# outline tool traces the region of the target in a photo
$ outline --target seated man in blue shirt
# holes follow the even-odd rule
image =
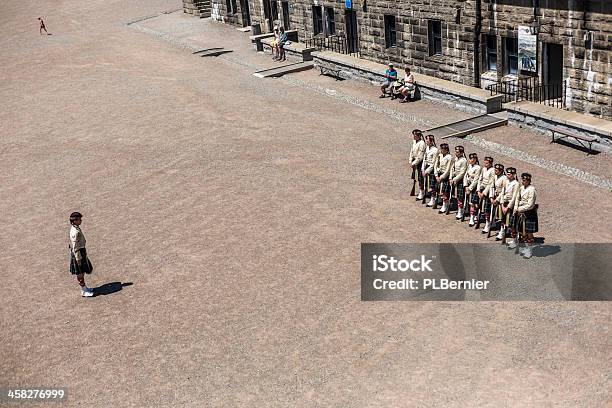
[[[388,69],[385,72],[385,80],[381,85],[381,90],[382,94],[379,98],[384,98],[386,95],[387,90],[391,87],[394,82],[397,81],[398,75],[397,71],[394,68],[393,64],[391,62]]]

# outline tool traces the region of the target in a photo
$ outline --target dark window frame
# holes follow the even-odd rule
[[[385,42],[385,48],[389,48],[397,46],[397,30],[396,19],[395,15],[384,15]]]
[[[484,44],[485,42],[485,71],[497,71],[498,63],[497,40],[497,36],[493,34],[486,34]]]
[[[323,12],[321,6],[317,6],[313,5],[312,7],[313,21],[313,32],[314,36],[323,33]]]
[[[442,55],[442,24],[441,20],[433,20],[431,18],[428,22],[428,40],[429,56],[435,56]]]
[[[504,58],[503,71],[504,75],[519,75],[518,62],[518,38],[512,37],[504,37]],[[514,46],[509,46],[512,44]]]
[[[232,10],[232,14],[236,14],[238,13],[238,9],[237,2],[236,0],[231,0]]]
[[[234,14],[232,8],[232,4],[231,0],[226,0],[226,13],[229,15]]]
[[[327,30],[327,34],[330,35],[334,35],[336,31],[335,24],[334,8],[332,7],[325,7],[326,20]]]

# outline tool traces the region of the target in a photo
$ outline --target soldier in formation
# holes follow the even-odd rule
[[[453,200],[456,204],[456,219],[462,221],[469,214],[469,226],[480,230],[481,219],[486,223],[481,232],[489,237],[493,229],[499,224],[499,230],[494,239],[506,245],[506,237],[511,237],[507,244],[511,250],[520,245],[519,253],[526,258],[531,258],[534,241],[534,233],[538,232],[538,220],[535,187],[531,184],[532,176],[528,173],[522,173],[520,186],[516,178],[517,170],[513,167],[506,168],[500,163],[495,163],[492,157],[485,157],[481,168],[477,153],[472,153],[466,158],[464,146],[455,146],[454,157],[450,154],[450,146],[444,142],[437,148],[433,134],[423,137],[423,132],[415,128],[413,132],[413,143],[409,158],[412,169],[413,189],[411,195],[415,195],[414,190],[418,182],[419,192],[416,198],[428,207],[437,208],[440,198],[442,205],[438,213],[449,214]]]

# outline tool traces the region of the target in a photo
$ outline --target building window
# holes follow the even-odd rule
[[[509,38],[505,38],[504,57],[504,75],[518,75],[518,42],[517,38],[511,38],[507,37]]]
[[[494,35],[486,35],[486,71],[497,71],[497,37]]]
[[[232,14],[234,14],[238,13],[238,9],[236,0],[231,0],[232,10]]]
[[[442,40],[441,21],[437,20],[428,20],[428,30],[429,52],[430,56],[442,54]]]
[[[289,9],[289,5],[288,1],[283,1],[282,4],[283,22],[285,30],[289,29],[290,27]]]
[[[232,7],[232,5],[231,0],[226,0],[226,13],[229,14],[233,14]]]
[[[330,36],[335,34],[335,28],[334,11],[333,7],[327,7],[326,10],[326,14],[327,32]]]
[[[318,6],[312,6],[313,18],[313,28],[314,34],[315,36],[323,32],[323,23],[322,8]]]
[[[389,48],[397,45],[396,32],[396,23],[394,15],[384,15],[385,38],[385,42],[386,48]]]

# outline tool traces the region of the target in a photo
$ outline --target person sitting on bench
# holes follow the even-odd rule
[[[397,81],[398,75],[397,71],[394,68],[393,64],[391,62],[388,69],[385,72],[385,80],[381,85],[381,89],[382,95],[380,95],[380,99],[385,97],[387,92],[391,87],[394,82]]]
[[[278,29],[275,25],[273,32],[274,32],[274,39],[270,44],[272,52],[272,59],[276,61],[279,55],[279,34]]]
[[[416,87],[414,84],[414,77],[409,67],[405,67],[405,73],[404,84],[400,90],[401,94],[405,97],[399,102],[404,103],[408,102],[412,99],[414,99]]]
[[[280,34],[279,35],[278,49],[276,61],[285,61],[286,58],[285,55],[284,45],[286,44],[288,40],[288,36],[283,27],[281,26],[279,29]]]

